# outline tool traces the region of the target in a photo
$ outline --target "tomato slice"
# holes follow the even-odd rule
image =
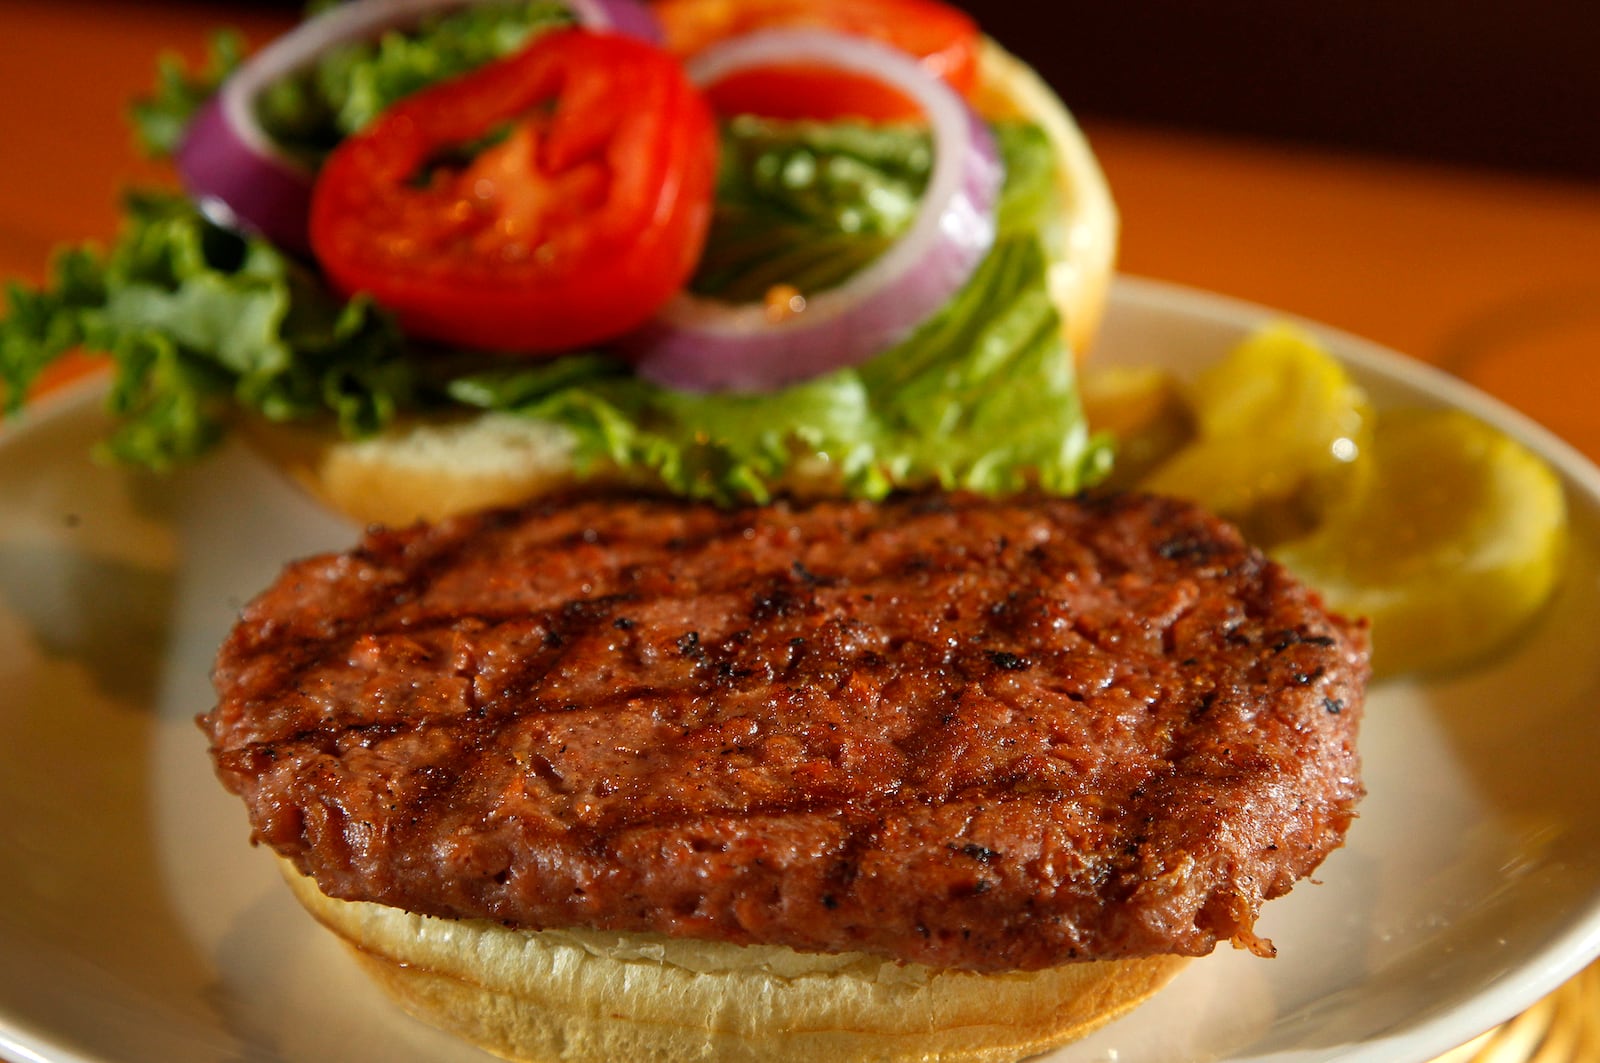
[[[918,57],[923,66],[964,94],[972,90],[977,80],[978,26],[968,14],[934,0],[656,0],[654,9],[665,30],[668,47],[681,55],[690,55],[720,40],[763,29],[780,28],[828,29],[875,38]],[[714,106],[723,113],[742,112],[781,118],[805,117],[830,119],[854,116],[876,121],[915,119],[921,114],[905,97],[870,79],[842,76],[835,72],[794,66],[740,74],[708,89]]]
[[[614,338],[643,323],[686,283],[701,253],[711,213],[717,146],[714,119],[673,55],[637,40],[579,29],[543,34],[519,53],[406,98],[332,152],[317,178],[311,207],[310,236],[314,254],[334,286],[346,295],[364,291],[394,312],[409,335],[456,345],[521,353],[557,352]]]
[[[721,114],[747,114],[776,119],[827,121],[857,119],[878,122],[921,120],[922,112],[916,103],[881,81],[855,74],[797,63],[736,72],[703,89],[714,110]]]

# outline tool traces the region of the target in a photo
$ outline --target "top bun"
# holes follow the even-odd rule
[[[404,525],[488,507],[513,505],[577,485],[576,441],[563,426],[514,415],[464,412],[443,417],[405,419],[371,438],[341,439],[329,427],[270,423],[254,417],[243,426],[245,438],[322,502],[360,524]],[[1058,97],[1031,68],[986,37],[980,47],[974,105],[988,119],[1026,118],[1046,131],[1054,149],[1061,211],[1048,245],[1057,249],[1048,278],[1049,291],[1060,312],[1068,347],[1081,358],[1100,324],[1114,271],[1119,222],[1107,182],[1080,128]],[[782,489],[801,496],[831,493],[831,473],[823,463],[796,471]],[[602,464],[588,469],[582,478],[585,485],[650,488],[653,480]]]

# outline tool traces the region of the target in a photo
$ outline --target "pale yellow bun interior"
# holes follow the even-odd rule
[[[1177,956],[1074,964],[1038,972],[991,975],[929,969],[861,955],[812,955],[772,946],[749,947],[592,930],[521,932],[490,922],[430,918],[375,904],[331,899],[285,861],[284,874],[302,905],[345,942],[368,973],[411,1014],[507,1059],[534,1061],[804,1061],[996,1061],[1020,1059],[1078,1038],[1137,1005],[1171,979],[1186,961]]]
[[[245,437],[320,500],[360,524],[403,525],[483,508],[514,504],[570,486],[580,478],[573,464],[574,442],[565,428],[510,415],[487,415],[447,421],[407,420],[372,438],[346,441],[327,430],[249,420],[243,425]],[[1061,101],[1033,70],[990,39],[982,41],[975,105],[987,118],[1028,118],[1046,131],[1056,151],[1060,210],[1055,228],[1045,235],[1053,257],[1049,283],[1070,347],[1081,359],[1100,323],[1113,274],[1118,240],[1118,217],[1107,182],[1083,134]],[[800,470],[783,489],[801,494],[828,494],[835,472],[823,462]],[[587,485],[615,484],[623,478],[614,467],[600,465],[582,477]]]
[[[453,514],[517,503],[556,492],[578,481],[574,439],[563,426],[508,414],[489,413],[448,419],[403,421],[370,438],[343,439],[324,427],[292,423],[274,424],[258,418],[243,420],[239,426],[244,439],[326,505],[362,525],[406,526],[418,520],[438,520]],[[584,480],[592,486],[622,480],[614,467],[601,467]]]

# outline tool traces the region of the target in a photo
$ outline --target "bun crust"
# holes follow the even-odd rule
[[[361,524],[403,525],[483,508],[514,504],[573,486],[580,477],[573,463],[574,441],[564,428],[508,415],[479,415],[443,421],[412,420],[396,424],[374,438],[346,441],[325,428],[272,424],[256,418],[243,424],[243,437],[323,503]],[[1099,326],[1114,270],[1119,221],[1107,182],[1082,132],[1060,100],[1032,69],[990,39],[982,40],[974,105],[988,118],[1029,118],[1047,131],[1055,150],[1061,207],[1057,231],[1049,235],[1058,255],[1048,281],[1070,348],[1081,360]],[[800,495],[829,493],[833,471],[821,463],[814,471],[801,470],[785,489]],[[585,486],[610,487],[627,481],[619,469],[602,465],[584,471]]]
[[[490,922],[435,919],[375,904],[331,899],[286,861],[279,862],[298,901],[348,945],[368,974],[412,1014],[507,1059],[531,1061],[693,1060],[810,1061],[1011,1061],[1081,1037],[1142,1002],[1172,978],[1187,960],[1166,956],[1075,964],[1036,972],[988,975],[901,964],[862,955],[809,955],[778,947],[749,947],[601,931],[517,931]]]

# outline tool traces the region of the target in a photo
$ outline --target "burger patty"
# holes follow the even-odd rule
[[[246,800],[255,838],[293,861],[330,895],[449,917],[481,917],[524,928],[587,926],[831,952],[860,951],[943,967],[996,971],[1161,953],[1203,955],[1224,939],[1270,952],[1251,930],[1262,901],[1282,894],[1340,844],[1362,791],[1355,738],[1368,671],[1365,629],[1326,612],[1314,595],[1217,519],[1186,503],[1156,498],[994,500],[941,495],[727,511],[666,500],[577,500],[368,534],[353,551],[298,561],[245,610],[216,662],[217,707],[202,719],[222,781]]]

